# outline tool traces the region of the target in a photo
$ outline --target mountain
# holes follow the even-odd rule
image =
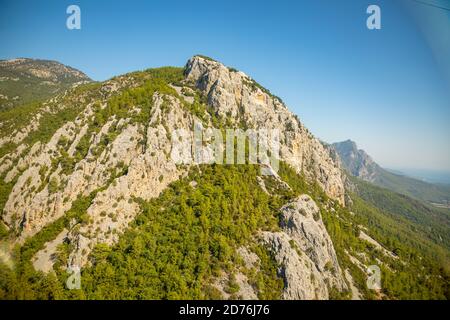
[[[397,169],[387,168],[387,170],[396,174],[408,176],[425,182],[433,184],[446,185],[450,185],[450,171],[446,170],[433,170],[421,169],[401,168]]]
[[[19,106],[0,114],[0,208],[3,212],[0,227],[0,298],[49,299],[418,299],[448,299],[448,250],[439,238],[427,238],[427,234],[413,232],[414,225],[398,213],[379,208],[355,193],[345,189],[345,175],[330,150],[311,134],[282,101],[247,75],[210,58],[198,55],[189,59],[185,67],[164,67],[121,75],[104,82],[83,84],[32,106]],[[271,152],[267,157],[278,162],[251,161],[250,156],[241,164],[233,164],[217,161],[220,147],[215,143],[225,136],[227,145],[239,145],[239,138],[227,134],[231,129],[249,134],[246,149],[250,155],[252,133],[273,130],[279,132],[279,155]],[[382,282],[370,289],[365,282],[375,265],[382,273]],[[71,282],[81,268],[81,285]],[[205,140],[195,141],[199,130]]]
[[[357,193],[360,198],[371,204],[375,207],[387,213],[393,218],[404,222],[401,224],[408,224],[412,230],[435,243],[439,244],[450,249],[450,239],[448,231],[450,228],[450,216],[445,209],[437,208],[429,205],[419,200],[400,194],[392,192],[386,189],[364,181],[354,177],[348,177],[352,186],[353,192]]]
[[[429,183],[389,171],[381,167],[363,150],[358,149],[356,143],[350,140],[340,142],[331,144],[331,146],[339,156],[342,167],[346,169],[351,175],[372,183],[376,185],[413,198],[430,203],[436,206],[447,207],[450,202],[450,186],[434,184]]]
[[[350,140],[345,141],[336,143],[334,143],[330,146],[335,149],[339,156],[341,163],[346,170],[352,175],[358,177],[362,179],[370,182],[374,182],[380,173],[383,169],[379,165],[375,163],[369,155],[363,150],[358,149],[356,143]]]
[[[21,104],[25,104],[33,101],[46,99],[77,84],[93,81],[88,76],[76,69],[64,65],[55,61],[32,59],[19,58],[10,60],[0,60],[0,110],[5,110]]]

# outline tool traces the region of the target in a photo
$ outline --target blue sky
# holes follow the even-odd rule
[[[189,57],[198,53],[210,56],[228,65],[244,71],[284,100],[289,107],[316,136],[328,143],[352,138],[382,165],[394,168],[418,168],[450,171],[450,12],[409,0],[366,1],[362,0],[255,1],[114,1],[98,0],[94,1],[58,0],[48,1],[0,0],[0,59],[26,57],[56,60],[82,70],[95,80],[103,80],[126,72],[165,65],[183,66]],[[366,28],[366,10],[369,4],[379,4],[382,15],[382,30],[371,31]],[[67,30],[66,25],[66,7],[75,3],[81,7],[82,30]],[[426,2],[450,7],[449,0],[422,0]]]

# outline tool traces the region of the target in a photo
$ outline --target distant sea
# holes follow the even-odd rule
[[[442,171],[422,169],[406,169],[402,168],[400,169],[386,169],[389,171],[396,174],[405,175],[417,179],[430,183],[450,185],[450,171]]]

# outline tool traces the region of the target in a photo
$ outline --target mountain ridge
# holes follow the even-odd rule
[[[90,83],[73,87],[33,106],[20,106],[0,114],[0,207],[2,214],[0,242],[17,248],[17,256],[10,259],[19,267],[12,270],[0,262],[0,297],[95,299],[206,299],[228,298],[265,299],[347,299],[352,297],[370,299],[409,297],[446,297],[445,287],[435,280],[443,276],[435,268],[429,251],[419,251],[424,240],[421,235],[413,239],[414,247],[404,247],[402,240],[413,237],[407,224],[398,232],[396,217],[371,205],[345,189],[345,176],[331,150],[321,143],[280,100],[245,74],[209,58],[194,55],[183,68],[166,67],[125,74],[100,83]],[[269,177],[261,174],[262,164],[221,165],[209,163],[213,149],[210,144],[201,145],[201,153],[206,163],[192,165],[175,163],[171,156],[171,143],[176,130],[185,129],[192,139],[194,126],[221,129],[277,129],[281,131],[279,171]],[[389,281],[382,291],[366,287],[367,267],[377,264]],[[74,291],[63,287],[69,270],[82,269],[82,288]],[[414,289],[412,293],[402,290],[405,284]]]
[[[24,58],[17,58],[8,60],[0,60],[0,110],[6,110],[16,106],[38,100],[44,100],[75,85],[92,81],[86,74],[74,68],[67,66],[56,61],[51,60]]]
[[[374,161],[364,150],[358,149],[356,143],[350,139],[345,141],[331,144],[330,147],[336,151],[339,156],[342,165],[351,175],[401,194],[404,194],[413,198],[435,205],[448,205],[450,198],[450,187],[448,186],[430,183],[410,177],[406,175],[402,175],[395,173],[383,168]]]

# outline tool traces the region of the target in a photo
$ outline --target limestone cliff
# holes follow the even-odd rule
[[[158,83],[157,74],[137,73],[114,78],[90,89],[66,92],[44,103],[31,118],[31,122],[0,137],[0,142],[15,145],[0,158],[0,171],[5,189],[10,188],[4,204],[2,219],[8,227],[16,233],[16,241],[20,243],[60,219],[69,219],[65,229],[48,247],[54,248],[65,240],[72,244],[67,265],[85,266],[90,253],[97,243],[113,244],[139,213],[138,199],[147,200],[158,196],[170,183],[179,179],[190,168],[175,163],[171,156],[171,134],[178,129],[192,130],[195,123],[200,121],[204,127],[213,127],[212,115],[205,113],[203,119],[198,120],[192,109],[200,97],[206,101],[206,108],[230,121],[230,125],[251,128],[279,129],[282,134],[281,141],[280,158],[311,181],[316,181],[332,199],[344,204],[344,185],[339,166],[330,153],[300,122],[280,100],[243,73],[230,69],[211,59],[195,56],[188,61],[182,78],[167,85],[161,85],[157,89],[147,84]],[[282,208],[282,232],[261,234],[261,239],[274,253],[281,266],[280,272],[286,285],[283,297],[287,299],[327,299],[331,286],[341,290],[346,287],[331,241],[320,218],[319,209],[308,196],[302,196]],[[76,108],[80,112],[72,119],[68,119],[45,139],[32,135],[42,129],[42,119]],[[88,199],[84,217],[66,216],[84,199]],[[46,271],[51,269],[45,261],[49,255],[42,252],[35,255],[36,267]],[[2,127],[14,126],[11,120],[2,123]]]
[[[280,155],[281,159],[306,176],[317,181],[329,196],[337,200],[343,204],[345,191],[340,168],[338,162],[332,159],[329,152],[304,126],[293,113],[289,111],[281,100],[262,87],[244,73],[233,70],[216,61],[198,56],[195,56],[188,61],[185,71],[186,79],[200,89],[207,98],[208,104],[214,108],[219,114],[228,115],[236,123],[240,122],[245,123],[248,128],[279,129],[282,135]]]

